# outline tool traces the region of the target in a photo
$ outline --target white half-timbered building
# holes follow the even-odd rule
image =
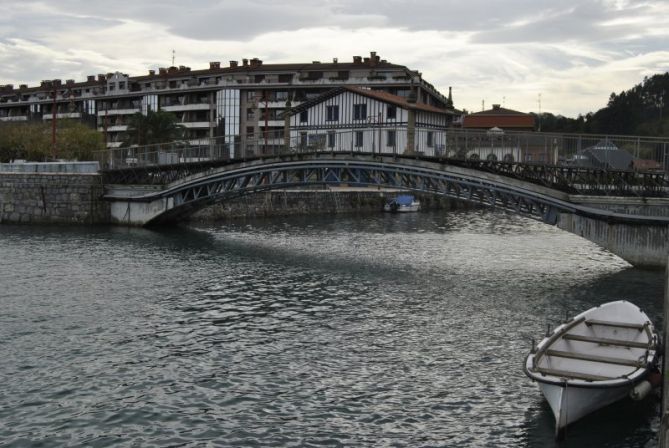
[[[385,92],[349,86],[336,88],[291,110],[289,127],[291,148],[298,150],[321,150],[389,153],[400,154],[413,151],[438,156],[445,146],[445,131],[452,123],[455,111],[417,102],[413,98],[398,96]],[[411,140],[412,129],[413,129],[413,146]]]

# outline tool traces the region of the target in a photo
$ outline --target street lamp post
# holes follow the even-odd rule
[[[55,162],[57,156],[56,135],[57,105],[57,87],[55,79],[52,82],[52,89],[53,87],[52,96],[53,97],[52,108],[52,157]]]

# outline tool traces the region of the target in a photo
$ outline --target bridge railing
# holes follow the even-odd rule
[[[669,138],[575,134],[559,134],[532,132],[503,132],[455,129],[439,129],[417,128],[412,136],[405,127],[392,127],[373,124],[356,129],[340,130],[320,129],[292,130],[288,141],[275,135],[244,140],[237,136],[175,142],[137,147],[113,148],[95,154],[102,167],[116,169],[131,167],[182,164],[205,161],[236,160],[287,153],[314,152],[414,155],[462,160],[484,160],[567,166],[586,166],[603,169],[627,169],[665,171],[669,166]]]

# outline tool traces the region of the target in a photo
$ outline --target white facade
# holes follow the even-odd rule
[[[447,110],[439,111],[421,104],[408,103],[404,98],[377,92],[354,91],[345,88],[337,89],[338,93],[324,95],[320,98],[295,109],[290,118],[290,142],[292,148],[303,150],[322,150],[391,153],[399,154],[409,150],[409,127],[410,115],[414,114],[414,150],[431,155],[438,154],[445,146],[445,130],[450,126],[452,115]]]

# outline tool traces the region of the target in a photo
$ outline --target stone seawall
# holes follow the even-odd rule
[[[100,199],[104,193],[100,175],[94,174],[18,173],[0,173],[0,223],[47,223],[70,224],[89,224],[108,223],[110,219],[110,204]]]
[[[369,190],[364,191],[338,190],[278,190],[259,193],[230,200],[209,207],[198,212],[191,217],[191,221],[201,222],[240,218],[253,218],[310,214],[326,214],[368,212],[380,212],[386,201],[398,193]],[[470,204],[432,195],[414,195],[420,200],[423,209],[438,209],[473,208]]]

